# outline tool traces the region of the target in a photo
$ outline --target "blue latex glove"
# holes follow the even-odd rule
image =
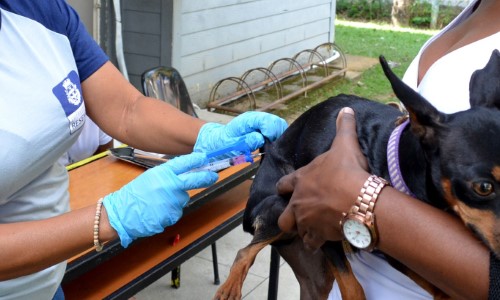
[[[275,115],[267,113],[250,111],[252,112],[246,112],[236,117],[226,125],[222,125],[217,123],[207,123],[202,126],[198,135],[194,148],[194,152],[203,152],[208,153],[226,147],[235,143],[243,136],[245,137],[245,142],[253,152],[264,145],[264,136],[273,141],[277,139],[285,130],[288,126],[285,120]]]
[[[204,153],[193,153],[191,154],[177,157],[163,164],[148,170],[126,185],[119,190],[106,196],[103,201],[111,226],[117,231],[123,247],[127,247],[133,240],[139,237],[149,236],[163,231],[165,227],[175,224],[182,215],[184,207],[190,199],[187,190],[206,187],[215,183],[218,178],[217,173],[207,171],[184,173],[194,168],[200,167],[208,163],[208,159]]]

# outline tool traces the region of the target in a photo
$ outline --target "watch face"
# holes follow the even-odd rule
[[[347,219],[343,224],[343,232],[345,237],[350,244],[357,248],[362,249],[367,248],[371,243],[371,234],[368,228],[363,224],[355,220]]]

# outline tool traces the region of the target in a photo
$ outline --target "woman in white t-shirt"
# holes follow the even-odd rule
[[[478,299],[494,298],[499,298],[499,289],[495,274],[499,274],[498,260],[490,255],[488,249],[476,240],[463,224],[448,214],[414,199],[387,186],[382,191],[377,201],[377,226],[379,233],[378,249],[394,257],[453,298]],[[366,170],[366,160],[359,150],[352,110],[347,109],[338,120],[337,135],[331,149],[321,158],[323,163],[315,163],[316,168],[307,166],[283,178],[278,184],[278,190],[284,194],[294,192],[288,208],[280,218],[280,227],[286,232],[299,228],[299,232],[308,232],[301,237],[307,245],[317,249],[326,240],[342,240],[339,225],[340,213],[349,210],[361,187],[370,174]],[[477,0],[470,4],[451,24],[425,44],[405,74],[404,81],[427,99],[439,110],[448,113],[469,109],[469,82],[473,72],[485,66],[494,50],[500,48],[500,0]],[[383,257],[363,251],[348,256],[354,272],[364,289],[367,299],[432,299],[431,295],[406,276],[390,266]],[[338,288],[335,284],[328,299],[341,299]],[[331,217],[331,224],[316,224],[318,219],[326,214]],[[327,180],[318,180],[313,184],[307,183],[313,178],[325,178],[325,173]],[[425,244],[414,245],[416,240],[426,240]],[[345,196],[331,199],[332,194]],[[332,181],[344,183],[332,185]]]

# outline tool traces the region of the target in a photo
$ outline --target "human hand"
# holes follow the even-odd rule
[[[218,178],[217,173],[206,171],[184,173],[190,170],[204,165],[209,162],[205,153],[193,153],[191,154],[177,157],[163,164],[148,170],[126,185],[119,190],[106,196],[103,201],[111,226],[117,231],[123,247],[127,247],[133,240],[139,237],[149,236],[163,231],[165,227],[175,224],[181,218],[184,207],[190,199],[187,190],[206,187],[216,182]]]
[[[318,249],[327,240],[339,240],[343,238],[339,224],[343,212],[347,212],[354,203],[359,191],[369,174],[367,161],[360,149],[356,129],[356,124],[353,111],[349,108],[344,108],[337,118],[337,133],[330,150],[317,157],[309,164],[281,178],[277,184],[278,194],[292,194],[289,204],[278,220],[278,224],[282,231],[287,232],[296,231],[303,240],[306,246],[312,249]]]
[[[194,149],[195,152],[203,152],[208,153],[236,143],[241,137],[245,137],[245,142],[252,152],[263,146],[265,137],[272,141],[276,140],[285,130],[288,126],[285,120],[275,115],[262,112],[252,112],[244,113],[236,117],[226,125],[215,123],[207,123],[201,127]]]

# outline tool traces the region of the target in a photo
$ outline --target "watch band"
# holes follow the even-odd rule
[[[375,175],[371,175],[365,182],[357,198],[353,207],[351,208],[350,213],[354,213],[362,215],[366,219],[372,219],[375,204],[382,189],[387,185],[389,185],[389,182],[382,178]]]
[[[340,223],[343,233],[346,234],[344,231],[343,224],[349,220],[353,220],[362,224],[366,227],[370,235],[370,244],[360,249],[368,251],[372,251],[378,243],[378,234],[375,222],[374,208],[379,195],[382,189],[389,184],[386,180],[375,175],[371,175],[365,182],[354,204],[348,212],[349,213],[343,213],[343,217]],[[348,241],[349,239],[345,236]]]

